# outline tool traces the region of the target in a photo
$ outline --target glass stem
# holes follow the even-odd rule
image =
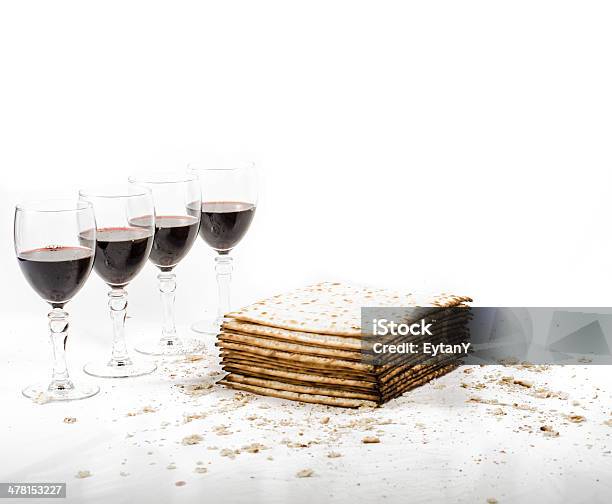
[[[162,343],[168,345],[176,344],[176,333],[174,309],[175,305],[176,275],[172,272],[160,272],[157,277],[159,282],[159,288],[163,312],[162,339]]]
[[[221,323],[223,318],[230,310],[230,290],[231,276],[233,268],[233,258],[227,254],[223,254],[215,257],[216,266],[215,266],[218,289],[218,302],[217,321]]]
[[[53,350],[53,372],[52,381],[49,386],[49,390],[65,390],[74,388],[68,374],[65,356],[65,348],[67,340],[69,323],[68,322],[68,313],[60,308],[54,308],[48,315],[51,341]]]
[[[127,292],[123,289],[113,289],[108,293],[110,314],[113,326],[113,341],[112,356],[109,365],[119,367],[133,364],[128,354],[125,338],[125,330],[124,332],[127,304]]]

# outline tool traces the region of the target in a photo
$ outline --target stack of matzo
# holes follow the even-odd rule
[[[420,356],[389,357],[389,361],[375,366],[364,360],[361,324],[361,307],[425,307],[429,315],[434,314],[437,321],[445,324],[445,340],[459,340],[465,335],[465,318],[449,308],[463,307],[471,298],[444,294],[433,297],[424,297],[338,283],[321,283],[267,299],[227,315],[218,337],[222,366],[228,374],[221,382],[232,388],[265,395],[313,403],[350,407],[381,404],[454,369],[458,363],[452,357],[426,361]]]

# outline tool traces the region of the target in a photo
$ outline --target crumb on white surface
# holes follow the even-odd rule
[[[52,399],[51,397],[43,392],[42,392],[31,398],[33,403],[40,404],[40,405],[45,404],[51,401]]]
[[[314,475],[314,471],[312,469],[308,468],[300,470],[296,473],[296,477],[300,478],[304,478],[311,477]]]
[[[203,442],[203,438],[201,435],[197,434],[194,434],[187,436],[182,439],[181,444],[186,445],[194,445],[199,444],[202,440]]]

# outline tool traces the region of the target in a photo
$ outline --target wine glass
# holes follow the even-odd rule
[[[253,219],[257,204],[257,176],[255,166],[253,162],[241,163],[213,162],[209,164],[190,164],[189,168],[192,173],[197,173],[201,182],[202,194],[202,207],[199,233],[202,239],[219,254],[215,257],[218,291],[218,306],[216,319],[198,321],[191,326],[193,331],[208,334],[217,334],[224,317],[230,310],[230,285],[233,259],[229,254],[245,235]]]
[[[135,348],[139,352],[152,355],[176,355],[198,353],[203,353],[203,343],[195,339],[177,335],[174,308],[176,281],[175,267],[188,253],[198,235],[201,210],[201,194],[200,185],[197,175],[184,172],[167,172],[165,173],[137,174],[129,177],[129,183],[148,188],[152,191],[155,208],[155,233],[149,259],[160,271],[157,277],[162,304],[163,325],[161,339],[151,342],[143,343]],[[139,218],[131,222],[138,225]]]
[[[30,285],[53,308],[48,315],[54,361],[52,379],[49,385],[39,384],[28,386],[22,391],[26,397],[43,402],[73,400],[90,397],[99,392],[99,387],[93,385],[75,386],[69,377],[65,357],[65,348],[68,335],[68,314],[63,308],[82,287],[89,276],[94,262],[94,251],[96,222],[91,204],[74,200],[45,200],[16,205],[14,220],[14,242],[16,254],[21,271]],[[87,240],[81,237],[87,232]]]
[[[108,294],[110,314],[114,333],[111,359],[107,361],[89,362],[83,367],[86,373],[96,377],[117,378],[140,376],[151,373],[157,368],[153,362],[134,362],[128,354],[124,330],[127,305],[127,293],[125,288],[143,268],[149,256],[153,244],[155,216],[153,198],[150,189],[130,184],[116,186],[105,186],[83,189],[79,193],[81,200],[91,202],[95,212],[97,227],[95,246],[94,270],[111,289]]]

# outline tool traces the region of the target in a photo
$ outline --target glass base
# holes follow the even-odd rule
[[[101,389],[96,385],[73,386],[69,388],[59,389],[61,388],[50,388],[49,385],[41,384],[35,384],[27,387],[22,390],[24,396],[31,399],[35,402],[42,404],[47,402],[79,400],[91,397],[97,394]]]
[[[223,318],[212,318],[208,319],[204,319],[196,322],[190,327],[194,332],[202,334],[215,335],[215,336],[219,334]]]
[[[153,372],[157,369],[157,365],[152,362],[132,362],[122,365],[115,365],[108,361],[104,362],[89,362],[83,367],[83,371],[90,376],[105,378],[125,378],[141,376],[149,374]]]
[[[203,341],[193,338],[177,338],[170,339],[162,339],[150,342],[142,342],[137,345],[135,349],[139,353],[156,356],[175,356],[179,355],[202,354],[206,354],[206,345]]]

